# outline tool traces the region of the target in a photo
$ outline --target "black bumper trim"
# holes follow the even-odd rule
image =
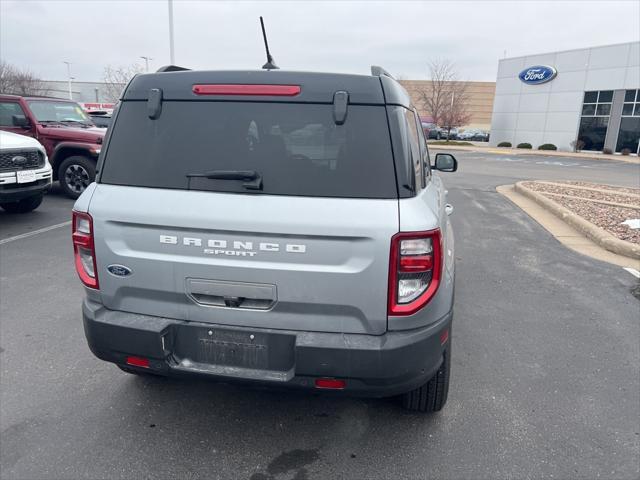
[[[24,199],[47,191],[51,188],[52,184],[51,178],[38,180],[31,184],[26,184],[23,186],[16,186],[16,184],[9,184],[10,188],[0,186],[0,202],[5,203],[10,203],[17,202]]]
[[[203,324],[109,310],[86,299],[83,305],[83,318],[85,333],[91,351],[100,359],[122,365],[126,364],[126,357],[130,355],[149,358],[151,372],[171,376],[205,376],[213,379],[241,381],[291,388],[314,388],[314,378],[323,377],[346,379],[347,385],[343,393],[376,397],[391,396],[407,392],[427,382],[441,365],[444,351],[448,344],[440,345],[440,333],[451,326],[452,312],[433,324],[426,327],[407,331],[392,331],[380,336],[353,334],[288,331]],[[196,329],[204,329],[274,338],[271,358],[265,360],[267,367],[258,369],[242,366],[220,366],[183,360],[189,347],[194,356],[202,345],[195,340],[186,346],[183,339]]]

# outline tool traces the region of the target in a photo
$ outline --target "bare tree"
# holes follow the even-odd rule
[[[129,81],[136,75],[143,72],[141,65],[133,64],[128,66],[119,66],[107,65],[104,70],[103,75],[103,80],[105,84],[105,93],[107,101],[116,103],[118,101],[123,90]]]
[[[4,61],[0,61],[0,93],[23,95],[46,95],[48,92],[44,82],[34,74],[28,70],[19,68]]]
[[[424,107],[431,116],[435,124],[447,131],[447,140],[450,135],[451,129],[465,125],[470,121],[471,116],[468,110],[469,98],[466,82],[460,80],[453,61],[437,59],[429,62],[430,80],[427,84],[419,93]]]

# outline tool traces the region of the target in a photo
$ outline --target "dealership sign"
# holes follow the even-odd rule
[[[519,78],[522,82],[526,84],[533,85],[545,83],[551,81],[557,74],[556,68],[549,66],[539,65],[526,68],[519,74]]]

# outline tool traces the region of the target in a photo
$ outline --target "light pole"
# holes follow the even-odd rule
[[[72,99],[72,89],[71,85],[72,79],[70,71],[70,68],[71,62],[65,61],[62,62],[65,63],[67,67],[68,83],[68,91],[69,99],[73,100]]]
[[[153,58],[151,57],[143,56],[139,57],[145,60],[146,72],[149,72],[149,61],[153,60]]]
[[[170,53],[170,64],[173,65],[175,64],[174,43],[174,38],[173,15],[173,0],[168,0],[169,29]]]

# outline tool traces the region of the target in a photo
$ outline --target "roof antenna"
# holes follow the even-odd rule
[[[270,70],[273,69],[279,69],[270,53],[268,43],[262,15],[260,17],[260,21],[264,42],[266,51],[267,61],[262,67],[262,69]]]

